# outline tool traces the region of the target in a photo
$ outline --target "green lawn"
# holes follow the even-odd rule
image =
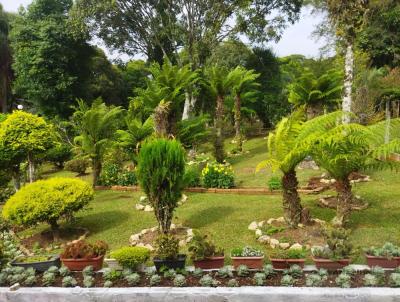
[[[177,209],[174,222],[211,233],[216,242],[227,251],[236,246],[250,245],[259,246],[255,240],[254,233],[247,230],[249,223],[255,220],[266,220],[271,217],[277,217],[282,215],[280,196],[251,196],[223,194],[189,194],[189,201]],[[370,174],[373,179],[371,183],[362,183],[355,186],[355,192],[361,196],[370,203],[370,208],[360,212],[354,212],[351,218],[352,240],[356,248],[381,244],[389,240],[400,244],[399,234],[400,230],[400,175],[389,171]],[[153,213],[140,212],[135,210],[135,205],[142,194],[137,192],[126,192],[98,191],[93,202],[88,209],[78,214],[75,224],[90,229],[90,240],[105,240],[114,249],[128,244],[129,236],[145,228],[156,226]],[[254,172],[255,166],[265,157],[265,139],[254,139],[245,143],[245,150],[250,150],[249,154],[242,155],[228,160],[233,164],[240,186],[265,186],[271,172],[264,170],[256,174]],[[318,196],[303,195],[303,203],[310,208],[313,216],[322,219],[328,220],[333,217],[334,211],[318,207],[315,202]],[[320,175],[321,171],[300,170],[298,174],[303,183],[311,175]],[[74,176],[70,173],[62,171],[50,175],[65,176]],[[44,227],[40,226],[27,232],[37,232]],[[88,175],[83,179],[90,180]],[[357,260],[362,262],[362,257]]]

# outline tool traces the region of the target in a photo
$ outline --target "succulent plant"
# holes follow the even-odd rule
[[[109,281],[113,281],[117,280],[121,277],[122,273],[114,269],[106,268],[103,271],[103,279]]]
[[[235,279],[230,279],[229,281],[228,279],[227,286],[230,287],[238,287],[240,286],[239,282]]]
[[[176,271],[173,269],[169,269],[165,271],[163,277],[164,275],[164,278],[172,280],[174,279],[176,275]]]
[[[306,286],[311,287],[321,287],[323,284],[323,277],[316,273],[314,273],[306,275]]]
[[[26,275],[24,274],[13,274],[15,275],[10,275],[8,279],[8,280],[11,285],[14,284],[18,283],[22,283],[22,282],[26,277]]]
[[[25,273],[27,277],[30,276],[35,276],[36,274],[36,270],[32,267],[30,267],[26,269],[25,272]]]
[[[111,288],[113,286],[113,282],[109,280],[106,280],[103,285],[104,288]]]
[[[150,279],[150,286],[154,286],[160,284],[161,282],[161,277],[159,275],[155,274],[151,276]]]
[[[379,282],[377,277],[373,274],[366,274],[363,279],[364,286],[369,287],[371,287],[378,286]]]
[[[217,287],[219,284],[219,282],[211,277],[213,276],[206,274],[208,275],[204,275],[199,281],[199,284],[203,287]]]
[[[56,266],[52,266],[48,268],[46,272],[47,273],[53,273],[54,275],[58,275],[59,273],[59,268]]]
[[[124,270],[123,268],[122,275],[124,277],[125,277],[134,273],[134,272],[133,270],[129,268],[125,268]]]
[[[342,288],[350,288],[351,286],[351,275],[350,275],[346,273],[342,272],[335,280],[336,284],[337,285]]]
[[[77,285],[77,283],[76,279],[71,276],[67,276],[62,279],[62,286],[65,287],[73,287]]]
[[[35,285],[37,282],[37,277],[34,275],[29,275],[23,282],[24,285],[29,286]]]
[[[84,275],[83,282],[83,286],[87,288],[93,287],[95,283],[95,280],[93,276],[88,275]]]
[[[17,267],[12,267],[11,269],[11,273],[14,274],[23,274],[25,273],[25,269],[22,267],[21,267],[15,266]]]
[[[232,278],[233,276],[233,274],[231,268],[229,266],[225,266],[221,268],[220,268],[217,273],[217,275],[221,278]]]
[[[249,268],[245,265],[239,265],[236,270],[237,271],[237,275],[241,277],[245,277],[249,275],[250,273]]]
[[[391,273],[391,274],[389,278],[389,283],[391,287],[400,287],[400,273],[394,272],[396,273]]]
[[[94,270],[93,266],[89,265],[90,266],[86,266],[82,271],[82,274],[85,276],[93,276],[94,274]]]
[[[150,278],[152,276],[155,274],[156,274],[156,270],[155,270],[152,268],[148,267],[147,269],[146,267],[145,273],[146,277]]]
[[[356,272],[356,270],[351,266],[346,266],[342,269],[342,273],[346,274],[347,275],[353,276]]]
[[[290,275],[283,275],[281,279],[281,286],[291,287],[294,286],[295,282],[295,279]]]
[[[254,284],[257,286],[263,286],[265,283],[266,279],[266,275],[263,273],[256,273],[253,278]]]
[[[267,278],[275,275],[276,273],[271,264],[266,264],[268,265],[264,265],[263,270],[263,271]]]
[[[132,273],[129,275],[127,275],[123,278],[127,281],[128,285],[132,286],[137,285],[140,281],[140,275],[137,273]]]
[[[186,277],[184,275],[178,274],[177,274],[174,279],[173,282],[174,286],[178,287],[182,287],[186,286]]]
[[[196,278],[201,278],[203,276],[204,272],[201,268],[195,268],[195,269],[192,274],[194,274],[192,275]]]
[[[328,277],[328,271],[326,269],[322,268],[320,268],[317,272],[317,273],[322,279],[324,282]]]
[[[378,266],[373,266],[370,270],[370,274],[374,275],[376,278],[378,283],[381,284],[384,282],[385,276],[385,272],[383,268]]]
[[[44,286],[50,286],[54,284],[55,280],[55,274],[53,273],[47,273],[43,274],[42,278],[42,282]]]
[[[400,266],[398,267],[396,267],[393,271],[393,273],[400,273]]]
[[[285,274],[289,275],[296,279],[301,278],[303,275],[303,270],[299,265],[295,264],[295,265],[290,266],[290,268],[285,270],[284,273]]]
[[[60,275],[60,276],[64,277],[69,276],[71,272],[70,271],[67,267],[64,266],[62,267],[58,270]]]
[[[6,285],[7,281],[7,274],[5,272],[1,272],[0,275],[0,286],[2,286]]]

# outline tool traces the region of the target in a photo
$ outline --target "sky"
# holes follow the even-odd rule
[[[319,49],[324,45],[324,41],[317,41],[311,37],[311,34],[317,24],[321,21],[322,17],[318,16],[312,15],[308,9],[303,9],[300,20],[295,24],[288,27],[285,31],[281,40],[277,43],[270,43],[269,45],[275,52],[280,57],[292,54],[301,54],[307,57],[319,57]],[[20,5],[26,6],[33,0],[0,0],[1,3],[6,11],[11,11],[16,12]],[[111,57],[115,58],[119,55],[114,53]]]

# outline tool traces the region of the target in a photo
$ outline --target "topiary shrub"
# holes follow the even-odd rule
[[[79,179],[61,178],[50,178],[52,179],[38,181],[25,186],[8,200],[3,209],[2,214],[5,219],[16,225],[25,226],[32,226],[42,222],[48,223],[54,232],[59,229],[58,220],[63,217],[71,216],[76,212],[84,208],[94,196],[92,188],[85,182]]]
[[[65,162],[66,162],[72,158],[72,151],[70,146],[66,144],[59,144],[52,148],[47,151],[46,156],[46,160],[54,164],[57,168],[61,169],[65,167],[64,166]]]
[[[169,232],[174,210],[177,206],[184,186],[183,179],[185,168],[185,151],[179,142],[175,140],[160,139],[156,139],[145,144],[141,149],[139,156],[139,160],[137,173],[141,187],[146,194],[150,203],[153,208],[160,228],[164,234]]]
[[[129,268],[136,269],[139,264],[142,264],[146,262],[150,257],[150,250],[144,247],[124,247],[110,253],[110,256],[118,261],[119,264],[124,268]]]
[[[85,175],[86,173],[87,168],[89,167],[90,163],[88,159],[80,158],[75,158],[65,163],[65,170],[73,172],[78,173],[79,176]]]
[[[230,165],[215,163],[208,163],[206,167],[202,171],[202,181],[205,187],[210,188],[230,188],[234,186],[234,174],[232,169]]]

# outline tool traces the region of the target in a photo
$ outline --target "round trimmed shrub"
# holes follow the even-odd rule
[[[110,256],[118,261],[118,262],[123,268],[127,268],[136,269],[138,265],[145,263],[150,257],[150,250],[144,247],[124,247],[110,253]]]
[[[41,222],[45,222],[49,224],[53,230],[58,229],[58,220],[62,217],[69,216],[85,207],[94,196],[93,190],[89,184],[79,179],[63,178],[52,178],[47,180],[40,180],[25,186],[8,200],[3,208],[2,215],[5,219],[16,225],[31,226]]]

